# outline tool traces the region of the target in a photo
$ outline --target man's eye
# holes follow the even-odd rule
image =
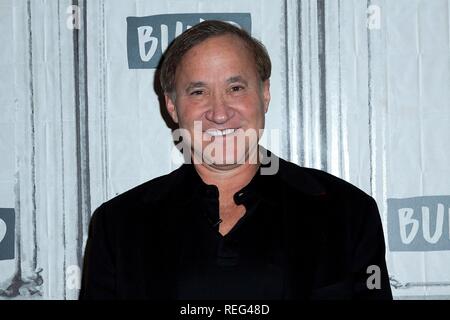
[[[231,91],[233,92],[237,92],[242,90],[244,89],[243,86],[233,86],[232,88],[231,86]]]
[[[202,95],[203,94],[203,90],[196,90],[194,91],[193,91],[189,94],[192,95]]]

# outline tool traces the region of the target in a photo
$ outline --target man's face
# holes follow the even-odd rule
[[[193,47],[184,55],[175,75],[175,91],[173,95],[165,97],[168,111],[172,118],[182,129],[186,129],[194,140],[198,137],[203,138],[201,142],[195,141],[191,146],[195,157],[200,157],[210,165],[219,169],[223,169],[237,166],[257,144],[261,131],[264,127],[264,119],[270,99],[269,80],[261,83],[253,56],[242,41],[237,37],[229,35],[210,38]],[[248,132],[258,134],[256,139],[241,140]],[[200,123],[202,132],[194,134],[194,121],[198,130]],[[217,161],[217,157],[221,152],[226,162]],[[238,139],[246,142],[244,146],[238,143]]]

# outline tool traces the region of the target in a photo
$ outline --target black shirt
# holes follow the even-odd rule
[[[275,175],[261,175],[259,170],[248,185],[234,195],[235,202],[246,206],[246,213],[224,237],[218,231],[218,191],[216,186],[208,186],[201,180],[192,164],[185,164],[170,174],[151,180],[104,203],[93,213],[85,252],[80,299],[290,299],[392,299],[385,259],[385,245],[381,221],[375,201],[356,187],[323,171],[301,167],[277,157],[280,166]],[[367,268],[373,264],[380,268],[380,289],[370,289],[367,285]]]
[[[219,213],[218,188],[214,185],[206,185],[191,166],[189,170],[189,183],[194,191],[192,204],[189,208],[189,215],[193,217],[189,222],[188,228],[190,236],[186,238],[181,249],[181,267],[178,273],[177,298],[182,299],[282,299],[283,285],[283,256],[281,219],[277,218],[278,211],[274,204],[264,200],[259,190],[264,184],[265,177],[260,175],[260,169],[247,186],[234,194],[234,200],[237,205],[243,204],[246,209],[245,213],[232,228],[228,233],[223,236],[219,233]]]

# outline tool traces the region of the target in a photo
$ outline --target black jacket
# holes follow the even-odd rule
[[[262,176],[263,183],[259,188],[264,198],[277,203],[279,217],[283,220],[283,240],[286,246],[288,263],[283,271],[289,284],[283,295],[283,299],[392,299],[385,259],[385,245],[380,217],[375,201],[361,190],[350,184],[323,171],[301,167],[279,158],[279,171],[273,176]],[[85,254],[80,299],[176,299],[176,288],[179,234],[186,231],[183,213],[190,200],[193,191],[187,180],[188,173],[194,170],[192,165],[184,164],[178,169],[167,175],[156,178],[132,189],[101,205],[93,214]],[[379,288],[368,289],[368,283],[374,285]],[[377,282],[377,270],[381,271]]]

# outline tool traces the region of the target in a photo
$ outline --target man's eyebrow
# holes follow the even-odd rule
[[[186,88],[186,91],[188,91],[192,89],[206,86],[206,83],[202,81],[196,81],[194,82],[190,82]]]
[[[245,83],[243,84],[247,85],[247,81],[241,76],[233,76],[229,78],[226,81],[228,84],[238,82]]]

